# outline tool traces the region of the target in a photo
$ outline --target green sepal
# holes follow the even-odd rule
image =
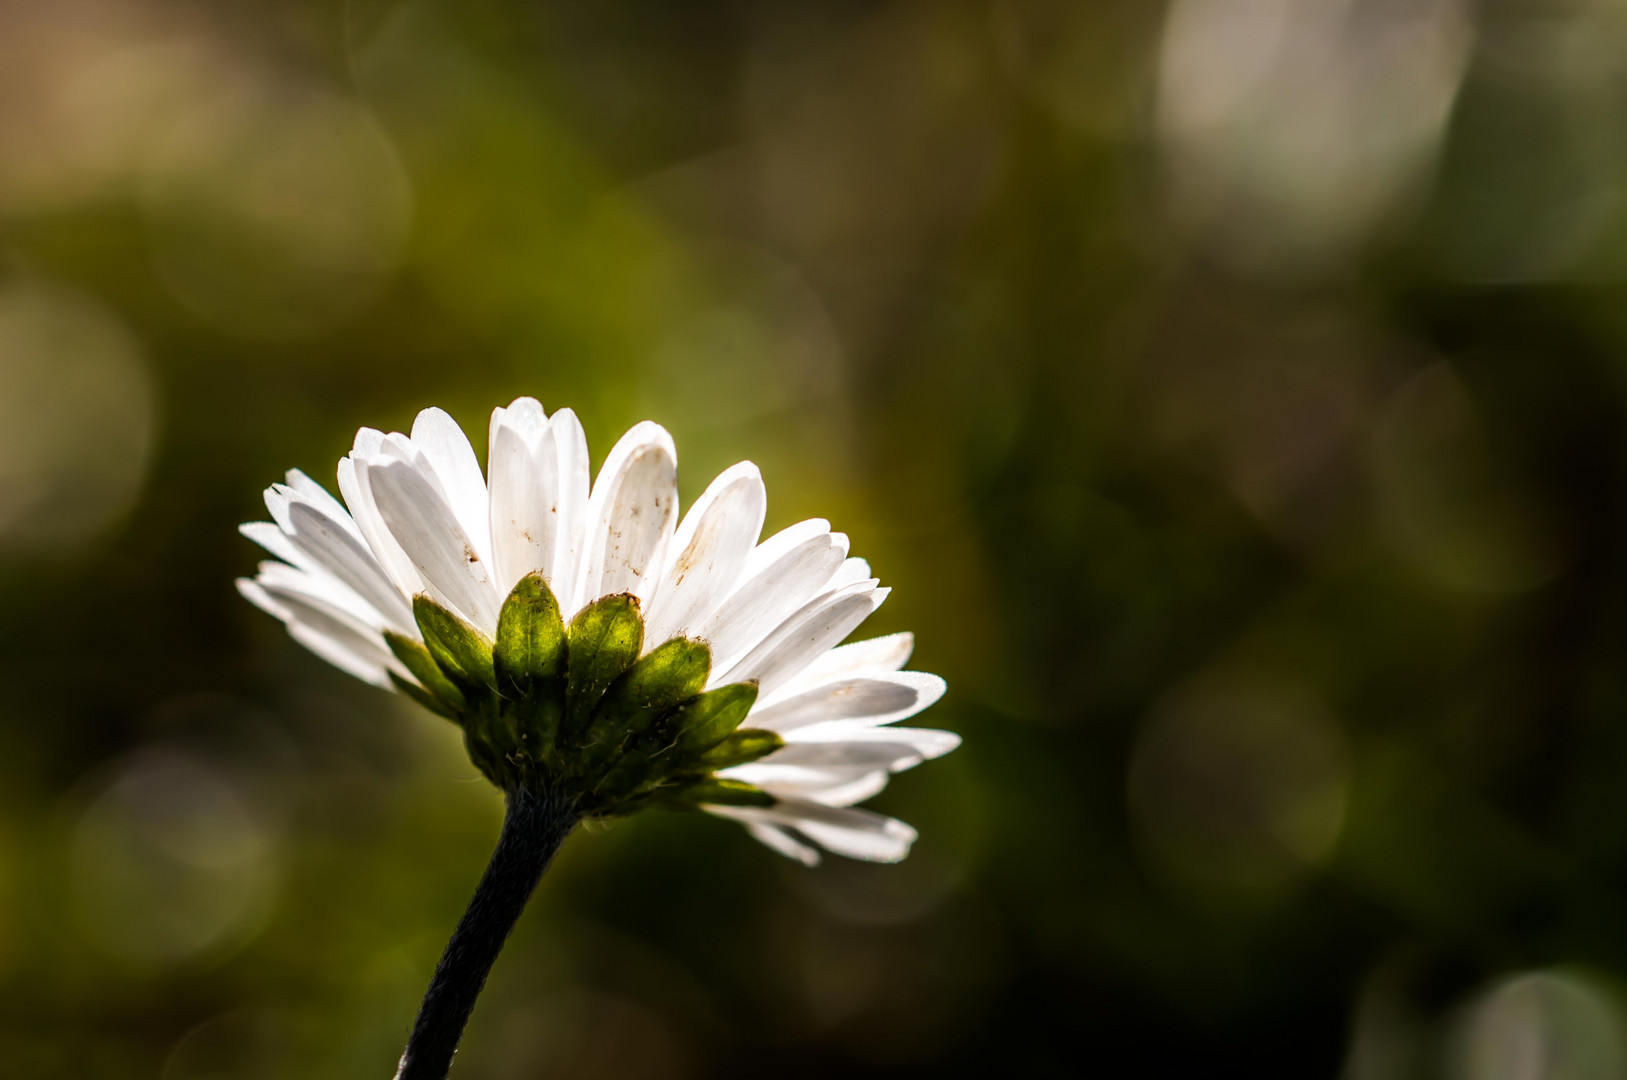
[[[565,629],[558,602],[539,571],[521,578],[501,607],[493,656],[498,689],[508,698],[517,699],[526,696],[537,682],[555,680],[564,676],[566,664],[566,644]]]
[[[585,732],[596,705],[610,685],[636,663],[642,643],[643,624],[637,599],[629,594],[617,594],[602,598],[587,606],[573,618],[568,631],[566,705],[561,737],[574,741]]]
[[[628,802],[631,795],[637,790],[650,784],[652,774],[656,774],[656,764],[646,754],[631,752],[624,754],[614,762],[595,785],[591,793],[595,798],[612,805]]]
[[[465,725],[465,749],[476,768],[497,786],[505,788],[513,781],[507,757],[493,739],[487,724],[477,722]]]
[[[699,763],[705,769],[714,770],[755,761],[783,747],[786,743],[778,733],[762,729],[740,729],[727,736],[724,740],[700,756]]]
[[[596,757],[625,748],[627,739],[644,731],[661,715],[699,694],[704,688],[710,670],[711,648],[702,641],[678,636],[664,643],[640,659],[609,687],[593,713],[589,742],[600,751]]]
[[[508,712],[515,729],[518,746],[527,758],[543,764],[551,771],[565,771],[557,750],[557,741],[563,710],[562,696],[555,693],[537,693],[508,705]]]
[[[455,722],[461,722],[459,713],[437,697],[418,685],[401,677],[393,671],[388,673],[389,677],[398,690],[431,712]]]
[[[384,637],[392,653],[421,685],[406,692],[416,700],[420,700],[414,691],[426,692],[441,703],[440,707],[425,706],[454,718],[466,703],[465,695],[446,675],[423,644],[398,633],[386,631]]]
[[[621,816],[649,807],[692,809],[706,805],[769,807],[778,799],[752,785],[715,776],[715,770],[761,759],[785,744],[776,732],[740,727],[758,700],[757,684],[741,683],[704,691],[711,670],[711,646],[700,640],[676,637],[640,657],[645,632],[638,599],[628,593],[605,597],[587,606],[566,625],[555,597],[541,574],[530,574],[515,585],[500,610],[495,641],[426,595],[414,598],[413,609],[424,641],[389,632],[385,640],[401,665],[391,677],[397,689],[425,707],[460,724],[471,762],[498,787],[550,789],[569,798],[577,813],[589,818]]]
[[[655,804],[675,808],[691,808],[703,804],[734,806],[767,807],[775,805],[777,798],[752,785],[739,781],[708,776],[662,797]]]
[[[491,643],[484,635],[455,615],[438,605],[426,595],[420,594],[413,600],[413,612],[428,651],[448,677],[465,689],[495,688],[496,682]]]
[[[754,681],[727,685],[699,695],[676,712],[669,722],[677,733],[676,748],[681,755],[691,755],[708,750],[721,742],[737,729],[750,711],[758,696],[758,686]]]

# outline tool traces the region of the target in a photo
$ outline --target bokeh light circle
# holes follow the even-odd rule
[[[1431,582],[1451,591],[1492,594],[1523,591],[1544,583],[1564,568],[1568,554],[1555,529],[1553,518],[1529,497],[1526,486],[1495,453],[1489,430],[1466,387],[1448,364],[1438,363],[1421,370],[1392,396],[1371,431],[1372,481],[1385,538],[1410,566]]]
[[[138,494],[152,455],[158,423],[157,395],[137,338],[110,309],[89,297],[57,286],[23,283],[0,287],[0,548],[60,552],[92,538],[130,508]]]
[[[252,808],[225,775],[198,759],[169,750],[150,749],[126,760],[79,815],[69,846],[70,893],[73,918],[82,936],[106,955],[136,968],[160,968],[243,942],[257,926],[268,905],[275,876],[271,838]]]
[[[1592,978],[1561,969],[1513,975],[1489,989],[1467,1012],[1453,1052],[1452,1080],[1617,1080],[1627,1076],[1627,1029],[1620,1004],[1612,992]]]
[[[1329,271],[1340,266],[1387,226],[1429,180],[1471,53],[1475,25],[1463,0],[1421,0],[1405,5],[1369,0],[1179,0],[1169,7],[1159,62],[1157,121],[1174,216],[1207,250],[1236,269],[1267,276]]]
[[[1181,884],[1241,898],[1270,896],[1332,850],[1343,827],[1349,787],[1348,751],[1340,727],[1313,693],[1292,681],[1256,672],[1208,676],[1172,694],[1155,712],[1140,734],[1130,768],[1129,793],[1132,818],[1150,855]]]
[[[246,1010],[228,1013],[208,1020],[189,1031],[172,1050],[161,1075],[161,1080],[272,1080],[294,1074],[296,1070],[291,1048],[300,1045],[295,1017],[271,1010]]]
[[[409,180],[387,136],[368,112],[350,99],[306,87],[278,87],[238,93],[181,116],[158,142],[144,185],[144,207],[155,258],[167,286],[196,313],[234,334],[283,338],[317,332],[357,310],[378,294],[402,258],[410,231],[412,202]]]

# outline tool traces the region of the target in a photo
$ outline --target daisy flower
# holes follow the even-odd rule
[[[295,640],[350,675],[409,697],[460,725],[472,761],[507,797],[508,813],[494,860],[441,964],[399,1076],[440,1080],[491,960],[560,841],[582,820],[626,815],[645,808],[698,809],[736,820],[776,852],[813,865],[822,849],[862,860],[898,861],[916,838],[908,824],[854,806],[883,789],[892,774],[956,748],[958,735],[895,725],[938,700],[945,685],[936,675],[902,670],[912,649],[909,633],[842,644],[889,594],[826,520],[806,520],[761,540],[767,497],[758,469],[747,461],[725,470],[683,515],[677,502],[677,453],[670,435],[654,422],[635,425],[610,451],[593,483],[582,425],[568,408],[548,416],[536,399],[521,398],[491,415],[486,476],[464,431],[440,408],[421,411],[409,436],[363,428],[336,472],[341,501],[297,469],[264,495],[272,521],[244,524],[241,532],[276,557],[237,585],[245,597],[283,622]]]

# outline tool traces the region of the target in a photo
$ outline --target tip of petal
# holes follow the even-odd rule
[[[246,578],[237,578],[235,585],[240,595],[257,607],[276,618],[285,622],[291,617],[286,607],[276,602],[257,581]]]
[[[726,485],[744,479],[754,480],[761,483],[762,479],[760,469],[753,462],[746,460],[731,465],[717,476],[713,482],[714,486]]]
[[[959,748],[963,742],[962,736],[957,733],[938,729],[914,729],[923,736],[928,732],[934,737],[929,741],[921,738],[920,745],[923,760],[931,760],[945,755]]]
[[[511,420],[522,422],[534,422],[539,425],[546,421],[546,413],[540,401],[534,397],[528,396],[521,396],[513,400],[505,411]]]
[[[657,422],[645,420],[635,424],[623,437],[621,442],[631,447],[637,444],[647,444],[664,450],[676,461],[677,457],[675,443],[669,431]]]
[[[278,526],[285,532],[291,532],[292,528],[289,516],[289,500],[286,494],[287,489],[285,485],[275,484],[264,491],[264,502],[268,511]]]
[[[359,429],[353,441],[352,455],[367,457],[377,454],[386,439],[384,433],[376,429],[364,427]]]
[[[892,846],[879,845],[868,851],[839,852],[864,861],[887,864],[898,863],[907,858],[919,836],[917,830],[899,819],[886,818],[882,827],[882,835],[893,842]]]
[[[455,420],[443,409],[437,406],[431,406],[421,410],[415,417],[411,435],[414,439],[419,438],[420,430],[448,425],[457,426]]]
[[[495,455],[500,432],[506,430],[519,436],[520,440],[529,450],[534,451],[548,430],[548,419],[539,400],[529,397],[516,398],[509,406],[495,408],[492,413],[488,430],[488,470],[490,466],[490,456]]]

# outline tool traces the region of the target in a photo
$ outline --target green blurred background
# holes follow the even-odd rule
[[[967,737],[960,752],[899,778],[873,805],[920,827],[917,852],[900,867],[790,865],[719,820],[654,813],[571,840],[497,967],[453,1076],[469,1080],[965,1074],[1607,1080],[1627,1066],[1627,6],[1616,0],[644,0],[53,0],[0,1],[0,1074],[193,1080],[389,1077],[432,965],[493,844],[502,809],[446,724],[322,665],[232,591],[258,556],[233,530],[289,465],[329,482],[358,425],[405,430],[421,406],[444,405],[483,443],[488,410],[524,393],[580,413],[597,456],[644,417],[674,431],[686,501],[735,459],[758,461],[770,489],[769,530],[817,514],[844,528],[895,594],[862,633],[916,630],[916,666],[945,675],[951,694],[924,719]]]

